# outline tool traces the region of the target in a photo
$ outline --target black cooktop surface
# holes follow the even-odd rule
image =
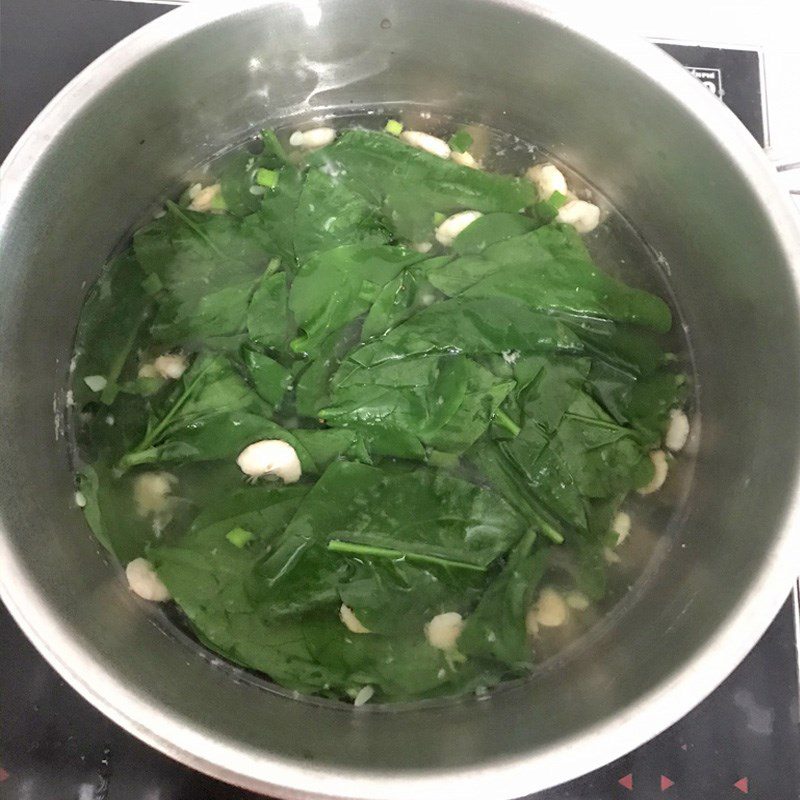
[[[594,773],[530,797],[534,800],[616,800],[620,798],[674,798],[678,800],[713,800],[749,796],[763,800],[796,800],[800,795],[800,739],[798,683],[797,596],[789,599],[762,640],[731,676],[693,712],[655,739]],[[258,796],[206,777],[159,754],[105,718],[63,682],[30,645],[5,610],[0,607],[0,798],[11,800],[249,800]],[[0,139],[0,156],[4,158],[14,141],[57,90],[100,53],[133,30],[168,10],[166,5],[85,0],[4,0],[0,48],[3,54],[2,85],[4,119]],[[762,145],[768,143],[763,108],[760,53],[753,50],[732,50],[664,43],[662,47],[684,63],[706,86],[730,105]]]

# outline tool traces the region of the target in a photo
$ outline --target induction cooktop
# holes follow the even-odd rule
[[[797,800],[800,796],[800,699],[798,695],[798,595],[795,589],[763,638],[733,674],[696,709],[659,736],[605,767],[566,784],[530,796],[529,800],[611,800],[664,797],[679,800],[713,800],[748,796],[762,800]],[[64,682],[30,645],[6,611],[0,606],[0,798],[10,800],[251,800],[259,796],[219,782],[177,763],[140,742],[100,714]],[[104,50],[143,24],[168,11],[170,4],[95,0],[4,0],[2,26],[4,120],[0,138],[0,155],[4,158],[14,141],[57,90]],[[661,46],[734,111],[762,146],[771,146],[763,53],[758,48],[701,46],[692,42],[658,41]]]

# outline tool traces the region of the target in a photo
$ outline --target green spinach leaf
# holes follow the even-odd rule
[[[523,674],[533,668],[533,653],[526,629],[525,616],[531,605],[535,589],[543,576],[546,566],[546,550],[534,551],[535,533],[529,532],[521,539],[510,553],[506,564],[482,596],[473,613],[467,618],[465,627],[458,641],[459,649],[464,655],[495,659],[508,666],[513,673]]]
[[[360,193],[372,203],[381,207],[384,220],[398,238],[414,242],[426,241],[433,231],[433,213],[438,212],[449,214],[461,209],[471,209],[486,212],[498,211],[519,212],[536,200],[536,191],[532,183],[523,179],[511,178],[465,167],[410,146],[388,134],[367,131],[353,130],[343,134],[331,145],[313,154],[308,160],[312,168],[324,168],[353,191]]]
[[[369,449],[376,454],[410,458],[423,458],[426,446],[445,452],[463,452],[487,429],[495,411],[512,387],[512,382],[498,382],[494,375],[463,355],[443,355],[433,354],[382,362],[372,367],[362,367],[352,362],[345,363],[333,377],[328,405],[316,411],[330,426],[356,429],[366,437]]]
[[[366,311],[385,285],[406,267],[421,259],[420,255],[400,247],[354,244],[341,246],[314,256],[301,267],[292,284],[289,299],[289,307],[301,332],[291,344],[292,351],[314,355],[324,339],[332,332]]]
[[[244,347],[242,357],[248,371],[250,380],[256,391],[262,399],[274,408],[280,407],[291,384],[291,372],[281,364],[253,347]]]
[[[512,546],[522,532],[522,520],[496,495],[470,483],[427,468],[405,471],[388,470],[347,462],[334,462],[320,478],[268,556],[259,565],[251,585],[251,593],[273,613],[298,613],[335,600],[339,595],[339,586],[354,574],[350,560],[329,547],[331,540],[364,547],[404,552],[406,558],[441,559],[453,565],[462,563],[465,569],[484,569]],[[361,552],[363,558],[371,557],[368,552]]]
[[[626,286],[600,271],[592,262],[580,238],[570,225],[548,225],[519,236],[508,238],[485,247],[479,255],[465,255],[430,276],[431,282],[441,291],[450,296],[461,294],[472,297],[507,297],[521,300],[534,309],[561,312],[582,317],[599,317],[621,322],[638,324],[663,333],[671,328],[671,316],[668,306],[659,298],[646,292]]]
[[[300,194],[294,221],[294,249],[298,262],[302,265],[313,255],[345,244],[378,245],[385,243],[391,238],[376,208],[360,194],[351,190],[348,186],[327,172],[320,170],[311,170],[307,176]]]
[[[246,323],[249,336],[253,341],[271,349],[278,350],[284,348],[293,331],[293,321],[289,312],[287,278],[286,273],[280,272],[272,274],[266,272],[257,286],[246,312]]]
[[[565,324],[555,317],[532,309],[520,301],[510,298],[490,297],[486,298],[456,298],[435,304],[417,313],[375,342],[368,342],[350,354],[348,359],[362,366],[371,366],[399,358],[432,353],[460,352],[469,355],[486,355],[508,353],[565,352],[581,352],[584,346],[579,337]]]
[[[86,299],[76,334],[75,349],[76,356],[73,377],[73,390],[74,402],[79,408],[89,401],[99,400],[106,405],[112,403],[118,391],[126,367],[137,344],[142,340],[143,328],[151,312],[152,300],[142,285],[145,276],[134,257],[127,252],[109,263]],[[106,383],[100,391],[93,391],[85,381],[85,377],[100,376]]]

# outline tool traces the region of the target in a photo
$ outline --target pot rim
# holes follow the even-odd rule
[[[507,797],[521,796],[553,785],[552,774],[563,782],[600,767],[642,744],[680,719],[720,684],[758,641],[785,600],[797,571],[796,560],[800,545],[800,477],[798,473],[793,497],[773,546],[755,578],[713,636],[693,660],[621,712],[582,732],[578,744],[557,745],[537,756],[507,758],[469,768],[389,775],[364,769],[345,773],[276,757],[262,751],[245,749],[192,726],[191,720],[170,715],[145,694],[122,683],[113,670],[92,658],[91,649],[60,620],[18,560],[4,531],[0,531],[0,597],[37,650],[76,691],[125,730],[174,759],[218,778],[250,789],[289,798],[393,798],[454,796],[479,799],[500,793]],[[479,0],[484,3],[545,18],[602,47],[651,80],[713,135],[747,180],[762,206],[771,210],[771,225],[794,277],[796,302],[800,308],[800,235],[789,200],[781,196],[774,173],[763,153],[738,120],[674,61],[649,43],[615,31],[598,17],[588,20],[523,0]],[[202,3],[182,6],[145,25],[96,59],[55,96],[20,138],[0,169],[4,189],[0,201],[0,233],[54,134],[69,125],[114,78],[186,34],[255,6],[277,5],[282,0],[232,0],[223,6]],[[298,6],[315,0],[292,0]],[[536,770],[546,760],[547,770]]]

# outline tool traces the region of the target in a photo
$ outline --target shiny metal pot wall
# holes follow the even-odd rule
[[[241,7],[202,4],[170,13],[123,42],[81,74],[38,119],[6,162],[2,200],[0,463],[0,579],[4,601],[43,654],[88,699],[137,736],[192,766],[253,788],[286,797],[481,798],[518,796],[588,771],[636,746],[687,712],[727,674],[757,640],[788,591],[798,563],[798,446],[800,442],[800,323],[798,319],[798,238],[756,146],[727,112],[655,48],[568,23],[525,3],[496,0],[298,0]],[[52,410],[61,403],[75,324],[87,285],[120,237],[186,169],[271,118],[389,102],[411,101],[511,130],[543,144],[597,182],[672,266],[671,280],[695,348],[702,426],[692,487],[677,523],[676,542],[616,621],[598,632],[590,647],[523,684],[507,688],[482,702],[464,701],[395,712],[292,700],[210,659],[165,623],[158,610],[136,601],[94,543],[74,502],[66,444]]]

